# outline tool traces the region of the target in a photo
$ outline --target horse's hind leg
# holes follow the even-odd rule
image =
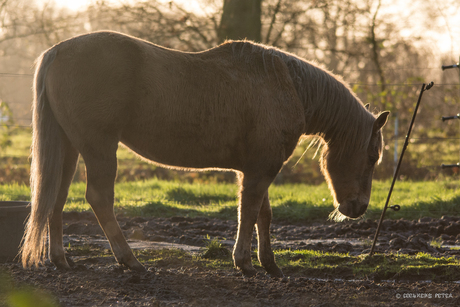
[[[270,242],[270,227],[272,216],[272,212],[269,201],[268,193],[266,193],[263,200],[262,206],[259,213],[257,221],[256,226],[258,237],[258,255],[259,261],[268,273],[274,277],[283,277],[283,273],[276,264]]]
[[[240,175],[240,195],[238,228],[237,237],[233,253],[233,256],[235,267],[241,270],[245,276],[250,276],[255,275],[256,271],[252,265],[251,256],[251,242],[255,224],[257,220],[265,196],[268,192],[268,188],[274,178],[262,178],[258,176],[257,177],[245,175]]]
[[[66,269],[70,268],[66,259],[63,244],[63,231],[62,214],[63,208],[66,202],[69,187],[72,181],[76,168],[79,154],[77,150],[71,146],[69,142],[66,142],[64,150],[64,158],[61,185],[54,209],[51,217],[49,221],[49,257],[52,263],[59,269]]]
[[[85,161],[87,172],[87,181],[86,198],[91,206],[105,234],[108,239],[115,257],[119,263],[124,265],[133,270],[144,271],[145,269],[138,261],[133,254],[123,234],[115,217],[113,209],[114,201],[114,185],[117,169],[116,151],[117,147],[117,141],[108,145],[102,141],[97,145],[101,149],[109,152],[101,152],[95,153],[95,148],[93,147],[90,153],[81,153]]]

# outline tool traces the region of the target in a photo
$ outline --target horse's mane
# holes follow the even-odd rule
[[[242,57],[261,56],[265,70],[268,74],[267,66],[273,65],[273,57],[280,57],[287,66],[298,95],[304,105],[306,120],[306,131],[311,132],[325,141],[329,146],[333,143],[340,143],[339,148],[344,149],[351,147],[357,149],[367,148],[372,133],[370,133],[375,116],[366,109],[360,100],[342,78],[313,63],[294,55],[275,48],[246,41],[231,42],[234,56]]]

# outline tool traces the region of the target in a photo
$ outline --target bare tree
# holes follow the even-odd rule
[[[261,42],[261,0],[223,0],[223,8],[221,20],[218,30],[218,39],[220,43],[228,39],[246,39],[258,42]]]
[[[0,0],[0,66],[4,74],[0,76],[0,99],[7,101],[16,117],[24,118],[29,116],[31,95],[30,89],[33,60],[45,49],[62,40],[89,31],[108,29],[127,33],[167,47],[190,51],[199,51],[210,48],[227,39],[248,39],[272,45],[314,61],[339,74],[343,75],[363,101],[371,103],[373,110],[389,109],[399,113],[402,127],[409,116],[420,83],[431,78],[430,71],[416,68],[441,66],[437,63],[426,64],[433,58],[429,48],[422,47],[423,37],[401,35],[407,20],[397,20],[386,8],[387,1],[373,0],[318,0],[312,1],[278,0],[200,0],[204,11],[193,11],[174,1],[126,1],[122,4],[96,0],[86,11],[77,13],[58,9],[51,4],[38,8],[33,0]],[[453,135],[459,131],[453,126],[443,127],[441,122],[432,120],[433,116],[440,117],[458,103],[458,88],[444,87],[436,93],[436,87],[426,95],[434,95],[425,101],[418,119],[418,133],[431,134],[435,131]],[[450,11],[448,7],[460,8],[458,0],[447,0],[434,6],[421,0],[413,0],[420,6],[428,26],[447,18]],[[443,84],[458,84],[458,74],[453,72],[443,72]],[[384,131],[386,139],[390,141],[393,130],[390,123]],[[458,60],[458,54],[446,57],[446,65]],[[451,35],[454,40],[453,25],[447,23]],[[388,168],[392,170],[391,162]]]
[[[155,1],[140,2],[118,6],[109,5],[104,2],[98,2],[88,9],[89,21],[91,30],[110,29],[127,33],[168,47],[192,51],[200,51],[216,45],[216,30],[217,26],[216,19],[216,12],[208,14],[196,15],[198,14],[186,10],[183,6],[173,2],[166,3],[153,0]]]
[[[32,94],[30,90],[32,82],[32,72],[33,63],[40,53],[54,44],[75,34],[84,32],[84,17],[82,13],[75,13],[58,8],[49,4],[39,8],[33,0],[8,0],[0,2],[1,29],[0,36],[0,100],[7,101],[18,125],[28,125],[30,121],[30,103],[32,99]]]

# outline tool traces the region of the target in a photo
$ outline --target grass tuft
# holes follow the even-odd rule
[[[206,241],[206,245],[201,255],[202,258],[207,259],[231,259],[231,253],[219,239],[215,238],[211,239],[207,234]]]

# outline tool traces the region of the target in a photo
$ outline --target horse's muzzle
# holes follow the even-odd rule
[[[357,218],[361,216],[366,212],[368,205],[368,203],[363,203],[357,200],[352,200],[350,201],[346,201],[341,203],[338,208],[339,212],[346,216],[350,218]]]

